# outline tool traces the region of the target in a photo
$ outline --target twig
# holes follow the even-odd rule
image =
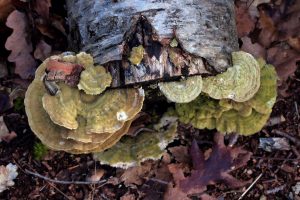
[[[298,120],[300,117],[298,107],[297,103],[298,102],[294,101],[295,109],[297,114]]]
[[[284,132],[278,130],[274,130],[271,132],[277,135],[279,135],[285,137],[290,140],[290,141],[294,143],[298,146],[300,146],[300,140]]]
[[[276,160],[281,161],[285,160],[290,161],[299,161],[300,159],[300,158],[293,158],[295,159],[291,158],[281,158],[267,157],[256,156],[252,156],[252,158],[266,160]]]
[[[164,185],[168,185],[169,183],[165,181],[159,179],[153,178],[146,178],[146,180],[150,181],[148,180],[155,182],[157,182]]]
[[[251,191],[250,190],[256,183],[263,175],[263,173],[261,173],[254,181],[246,190],[239,198],[238,200],[244,199],[242,198],[249,192],[247,191]]]
[[[107,182],[107,180],[93,181],[65,181],[52,179],[37,173],[30,171],[26,169],[25,168],[25,173],[32,175],[45,180],[51,182],[61,184],[73,184],[82,185],[99,184],[103,184]]]
[[[276,187],[272,189],[267,190],[265,193],[268,194],[274,194],[281,190],[283,190],[286,186],[286,184],[283,184],[283,185]]]

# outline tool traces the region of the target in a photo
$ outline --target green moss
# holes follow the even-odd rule
[[[43,144],[40,142],[36,142],[34,145],[34,150],[33,148],[34,153],[34,157],[36,160],[40,160],[45,156],[46,156],[48,152],[48,148]]]
[[[16,111],[20,111],[24,109],[25,108],[24,103],[24,98],[20,97],[18,97],[14,100],[13,105],[14,103],[14,110]]]

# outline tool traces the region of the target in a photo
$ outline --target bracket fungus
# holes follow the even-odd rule
[[[276,85],[277,77],[276,72],[273,66],[259,60],[258,60],[260,71],[260,86],[257,92],[255,92],[254,96],[243,102],[239,102],[225,98],[220,100],[209,97],[205,95],[201,95],[195,100],[189,103],[183,104],[176,104],[176,112],[179,117],[179,120],[185,123],[190,123],[197,128],[202,129],[206,128],[211,129],[216,128],[219,132],[228,133],[235,132],[242,135],[251,135],[261,130],[271,114],[273,105],[275,104],[277,92],[276,91]]]
[[[127,168],[138,165],[142,162],[146,160],[156,160],[160,158],[168,144],[174,140],[176,136],[177,126],[177,118],[173,117],[165,116],[161,119],[160,123],[154,126],[156,132],[142,132],[137,136],[133,137],[129,136],[125,136],[115,145],[111,148],[103,152],[98,153],[94,153],[94,159],[99,161],[103,164],[107,164],[114,167]]]
[[[169,100],[173,102],[180,103],[187,103],[197,98],[201,92],[202,90],[202,78],[199,74],[198,76],[195,76],[189,77],[183,80],[170,82],[161,82],[158,84],[159,88],[166,97]]]
[[[132,88],[124,89],[117,89],[107,90],[97,95],[90,95],[81,90],[76,87],[72,87],[62,82],[57,82],[58,88],[58,92],[54,96],[49,94],[45,88],[42,78],[44,76],[47,64],[50,59],[46,59],[39,67],[36,71],[35,78],[28,88],[25,98],[25,106],[29,124],[32,130],[43,143],[50,148],[56,150],[62,150],[72,153],[80,153],[99,152],[111,147],[127,132],[135,115],[141,110],[143,104],[144,96],[142,89],[136,89]],[[91,57],[82,53],[76,55],[76,64],[83,66],[85,70],[93,66],[93,61]],[[68,59],[75,59],[69,56]],[[58,57],[63,57],[63,54]]]
[[[245,52],[240,51],[238,52],[232,52],[232,58],[233,66],[223,73],[212,77],[204,78],[203,81],[203,92],[207,93],[211,97],[215,99],[222,99],[226,98],[231,99],[237,102],[243,102],[251,99],[258,90],[260,85],[260,69],[259,64],[254,57],[250,54]]]
[[[135,65],[139,65],[143,59],[145,50],[144,51],[144,47],[141,45],[140,45],[136,47],[133,47],[130,53],[130,57],[128,59],[131,63]]]

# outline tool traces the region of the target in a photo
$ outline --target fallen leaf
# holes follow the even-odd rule
[[[43,40],[40,40],[36,47],[35,51],[34,52],[34,56],[35,58],[40,60],[43,61],[51,55],[52,47]]]
[[[128,191],[127,193],[125,193],[122,197],[121,195],[120,200],[135,200],[136,199],[134,194],[129,193]]]
[[[17,134],[13,131],[11,131],[11,132],[1,137],[0,139],[1,141],[1,139],[7,143],[8,143],[12,140],[17,137]]]
[[[50,18],[49,17],[49,9],[51,6],[51,0],[34,0],[33,5],[35,6],[33,6],[35,11],[41,16],[46,19]]]
[[[237,147],[232,148],[224,145],[224,136],[218,133],[214,136],[215,143],[213,146],[211,155],[206,161],[204,158],[204,154],[200,150],[196,141],[194,140],[191,147],[190,152],[192,158],[193,164],[193,169],[190,176],[185,177],[182,168],[179,167],[179,165],[169,165],[169,169],[173,176],[176,187],[169,187],[167,193],[170,195],[174,195],[171,193],[175,193],[179,196],[183,196],[183,194],[190,194],[201,193],[205,191],[207,185],[214,184],[218,182],[224,182],[229,186],[234,188],[241,187],[248,183],[250,181],[242,181],[235,178],[228,173],[239,168],[245,165],[250,158],[252,154],[249,152]]]
[[[136,185],[140,185],[144,183],[144,179],[143,179],[149,172],[152,168],[152,166],[151,162],[145,162],[143,165],[134,167],[131,167],[125,170],[121,177],[121,180],[125,182],[123,183],[128,186],[129,185],[134,184]]]
[[[278,38],[278,34],[276,26],[273,20],[269,15],[267,11],[263,10],[260,10],[260,18],[259,16],[258,26],[261,30],[260,34],[258,39],[260,43],[261,44],[265,47],[269,47],[271,43],[277,39]]]
[[[241,39],[243,43],[241,47],[241,51],[242,50],[251,54],[256,58],[261,58],[266,59],[266,49],[258,43],[252,43],[250,38],[248,37],[242,37]]]
[[[11,2],[11,0],[0,0],[0,22],[3,21],[5,21],[8,15],[13,11],[14,7]]]
[[[275,66],[276,70],[281,82],[284,82],[290,75],[294,74],[294,73],[297,68],[297,62],[300,61],[300,54],[296,51],[292,49],[288,46],[281,45],[279,46],[280,45],[268,49],[267,54],[267,62]]]
[[[9,134],[9,131],[3,119],[3,116],[0,116],[0,141],[1,143],[1,138],[6,135]]]
[[[10,35],[5,44],[5,48],[12,51],[8,58],[9,62],[15,62],[16,67],[15,69],[15,73],[20,75],[24,79],[26,79],[34,74],[35,68],[37,64],[32,55],[31,56],[32,49],[33,51],[32,45],[29,39],[30,35],[28,31],[28,21],[27,16],[23,13],[16,10],[9,15],[6,23],[7,27],[14,29],[12,35]]]
[[[278,24],[278,30],[280,33],[280,39],[282,40],[286,40],[290,37],[295,37],[300,36],[300,25],[299,27],[300,19],[300,13],[298,10],[294,12],[288,12],[284,15],[282,17],[279,23]]]
[[[96,170],[90,177],[87,177],[87,181],[96,182],[100,180],[103,176],[105,172],[105,170],[101,169]]]
[[[179,146],[172,147],[168,149],[174,157],[176,161],[178,161],[180,163],[189,163],[190,159],[190,158],[188,154],[188,148],[185,146],[181,146],[183,145]]]
[[[300,37],[289,37],[287,41],[290,46],[299,52],[300,52]]]
[[[0,143],[2,140],[8,143],[17,136],[15,132],[14,131],[10,132],[9,131],[4,121],[3,116],[0,116]]]
[[[252,19],[248,12],[248,7],[244,4],[240,4],[235,7],[236,21],[238,36],[239,38],[243,37],[247,35],[252,31],[253,31],[255,27],[255,23],[254,19]]]
[[[270,3],[271,0],[252,0],[247,2],[250,2],[249,11],[250,16],[254,17],[252,18],[258,17],[260,16],[259,12],[257,8],[260,4],[266,3]]]

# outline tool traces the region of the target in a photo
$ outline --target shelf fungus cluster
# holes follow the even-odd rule
[[[265,63],[262,59],[256,60],[249,54],[241,52],[233,53],[233,61],[234,65],[228,71],[214,77],[205,78],[203,81],[203,90],[205,94],[198,96],[197,99],[189,103],[183,104],[176,104],[176,112],[181,122],[190,123],[197,128],[202,129],[206,128],[211,129],[215,128],[219,131],[225,133],[230,133],[234,132],[244,135],[250,135],[260,131],[268,119],[272,111],[272,108],[276,100],[276,86],[277,76],[274,67]]]
[[[240,52],[232,52],[232,58],[233,66],[229,68],[226,72],[218,75],[206,78],[203,78],[199,75],[188,77],[179,81],[169,82],[163,82],[159,83],[159,87],[161,91],[165,96],[168,100],[177,103],[187,103],[192,101],[197,98],[201,92],[208,94],[211,97],[215,99],[225,99],[223,98],[231,99],[237,102],[243,102],[248,100],[253,97],[258,90],[260,85],[260,68],[258,63],[253,57],[253,56],[247,53],[239,51]]]
[[[164,151],[168,144],[174,140],[176,136],[177,126],[177,118],[175,117],[164,116],[160,121],[160,123],[154,126],[155,132],[149,132],[145,131],[134,137],[129,136],[125,136],[115,145],[106,151],[94,154],[94,159],[99,161],[103,164],[107,164],[111,166],[123,168],[127,168],[141,164],[141,162],[148,160],[155,160],[160,159]]]
[[[36,71],[35,78],[27,90],[25,98],[25,103],[29,124],[32,130],[43,143],[52,149],[57,150],[62,150],[72,153],[80,153],[99,152],[111,147],[128,131],[132,121],[136,115],[141,110],[144,99],[144,94],[142,89],[136,89],[132,88],[124,89],[116,89],[106,90],[111,81],[111,77],[102,66],[94,66],[93,59],[91,56],[85,53],[80,53],[76,55],[69,53],[51,57],[42,63]]]

